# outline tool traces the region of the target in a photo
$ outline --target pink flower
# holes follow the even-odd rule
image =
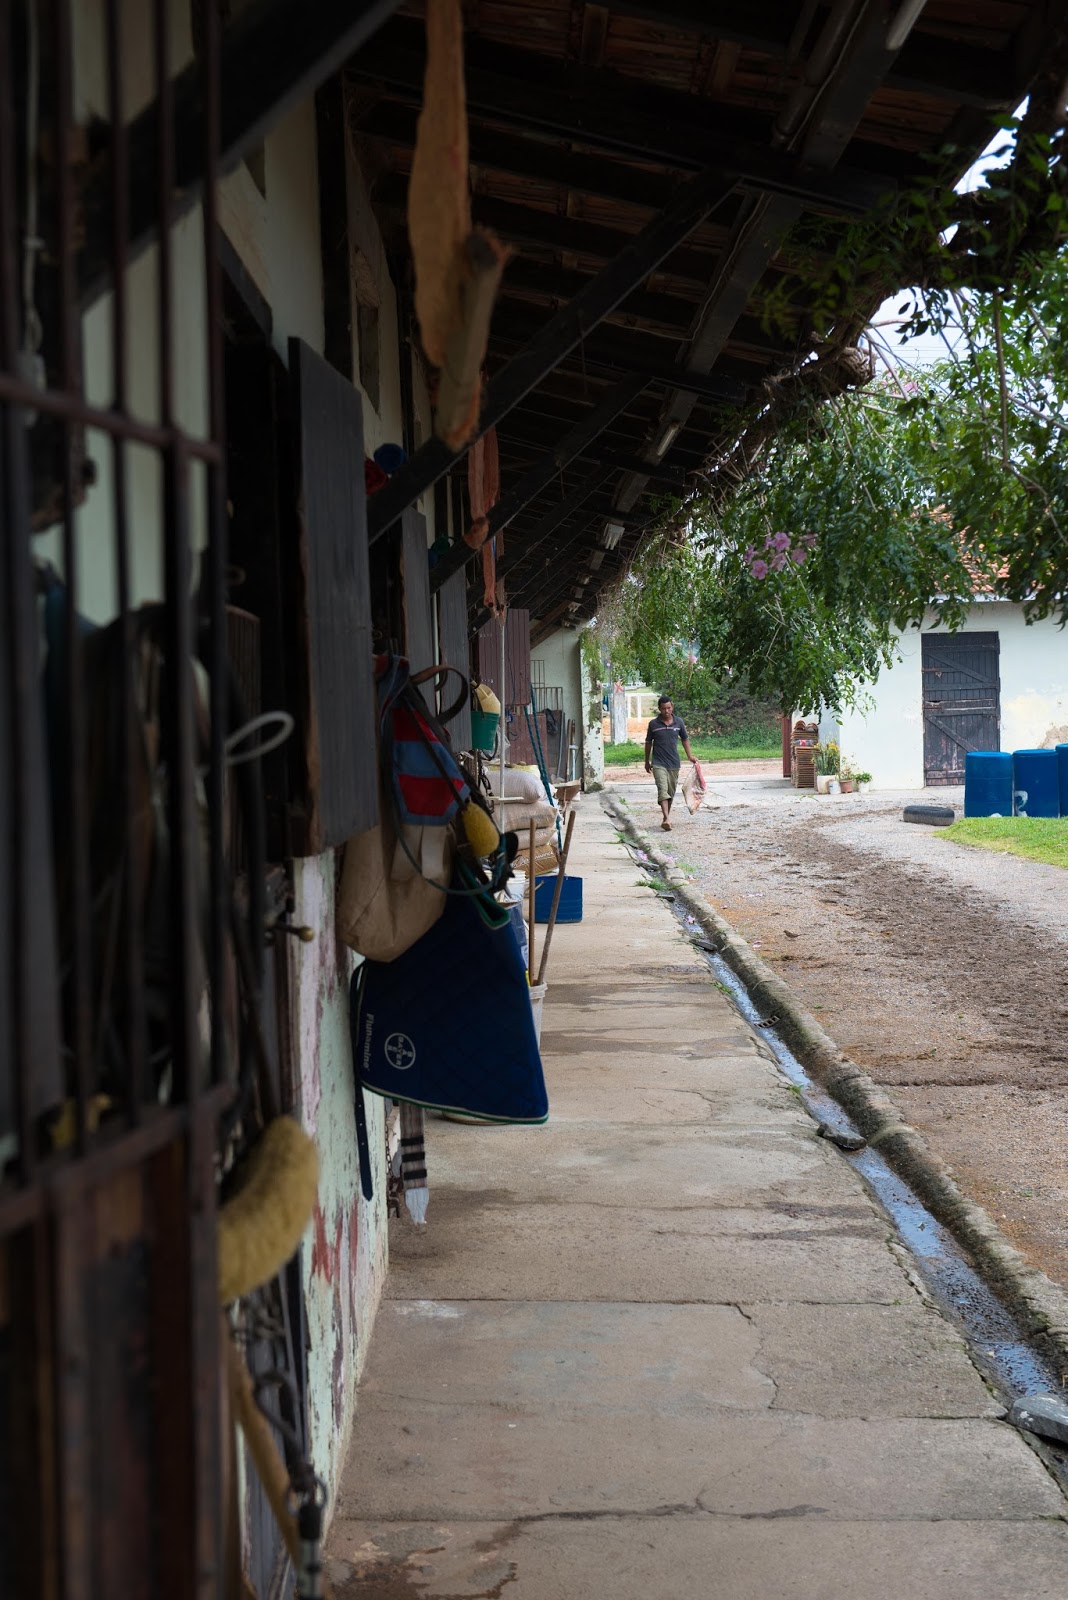
[[[771,560],[771,568],[775,571],[781,571],[786,564],[787,558],[785,551],[778,550]]]
[[[814,547],[817,541],[814,534],[809,533],[801,536],[800,543],[810,550]]]
[[[759,580],[767,576],[769,570],[768,563],[761,559],[755,559],[751,565],[751,571],[753,576]]]
[[[756,559],[756,550],[753,545],[749,545],[745,553],[745,560],[749,562],[750,566]]]
[[[799,546],[794,548],[791,554],[792,561],[797,565],[803,564],[807,557],[807,551]]]
[[[789,549],[791,542],[791,536],[785,532],[779,532],[773,536],[772,542],[775,549],[779,551],[785,551]]]
[[[772,534],[768,534],[765,539],[764,544],[764,548],[767,549],[773,548],[774,542],[774,537]]]

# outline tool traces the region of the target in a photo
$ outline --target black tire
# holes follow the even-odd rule
[[[912,804],[905,807],[902,814],[904,822],[933,826],[948,826],[955,821],[955,812],[952,806],[932,804]]]

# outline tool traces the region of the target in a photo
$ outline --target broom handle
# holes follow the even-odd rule
[[[300,1542],[297,1524],[289,1505],[289,1477],[268,1424],[256,1403],[249,1371],[233,1340],[229,1338],[227,1355],[232,1399],[236,1420],[244,1436],[248,1450],[265,1495],[294,1567],[300,1568]]]
[[[535,845],[536,827],[532,819],[529,824],[529,833],[528,910],[528,980],[533,983],[535,949]]]
[[[569,816],[565,839],[557,876],[537,981],[539,986],[544,980],[550,944],[557,916],[558,907],[562,891],[573,830],[577,813],[573,808]]]

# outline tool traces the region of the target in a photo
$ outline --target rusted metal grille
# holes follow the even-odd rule
[[[206,1595],[222,1592],[218,1309],[215,1258],[216,1125],[233,1058],[232,896],[225,850],[227,685],[221,325],[214,197],[219,128],[217,7],[201,8],[195,59],[178,6],[110,1],[72,13],[71,0],[0,0],[0,512],[2,527],[0,710],[2,923],[0,957],[0,1590],[5,1596]],[[187,217],[177,263],[174,79],[189,67],[199,82],[203,184],[199,223]],[[154,195],[155,229],[133,249],[130,216]],[[179,399],[178,373],[195,368],[200,426]],[[197,293],[190,291],[190,227],[200,233]]]

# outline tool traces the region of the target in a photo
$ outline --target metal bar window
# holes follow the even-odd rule
[[[0,1436],[0,1589],[56,1599],[213,1594],[222,1564],[215,1194],[220,1113],[233,1096],[262,962],[262,890],[251,885],[241,907],[244,962],[235,955],[236,904],[226,846],[229,791],[226,743],[235,715],[226,642],[227,541],[222,335],[215,196],[220,137],[218,8],[208,3],[195,58],[179,0],[153,0],[147,11],[148,66],[131,46],[129,0],[0,0],[0,870],[6,889],[0,920],[0,1409],[20,1447]],[[177,220],[176,83],[199,78],[201,225]],[[131,126],[146,101],[155,120],[153,259],[133,260]],[[106,255],[107,297],[87,309],[83,283],[87,237]]]

